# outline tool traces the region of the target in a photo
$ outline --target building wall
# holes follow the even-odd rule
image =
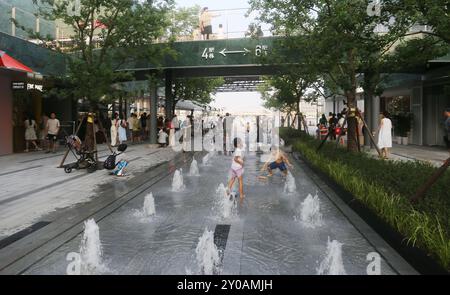
[[[436,86],[424,87],[424,119],[424,144],[432,146],[435,145],[439,145],[444,146],[444,142],[443,138],[444,134],[444,120],[443,113],[444,109],[450,107],[450,94],[447,94],[444,85],[434,85]]]
[[[3,75],[0,75],[0,132],[0,155],[11,154],[13,151],[13,142],[12,144],[13,132],[12,126],[11,124],[13,120],[12,115],[12,108],[13,100],[11,86],[11,79]]]

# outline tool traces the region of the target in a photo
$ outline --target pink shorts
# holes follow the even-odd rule
[[[230,173],[232,178],[238,177],[238,178],[242,176],[244,172],[244,168],[234,169],[232,167]]]

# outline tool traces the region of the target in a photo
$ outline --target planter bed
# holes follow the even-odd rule
[[[439,274],[448,273],[450,266],[450,244],[448,223],[449,219],[450,200],[446,198],[450,191],[450,173],[446,174],[443,180],[437,183],[421,203],[414,207],[409,203],[408,198],[417,188],[436,168],[420,163],[401,163],[371,159],[366,154],[350,153],[342,149],[335,150],[333,144],[326,144],[321,152],[317,153],[316,149],[320,142],[307,135],[297,133],[291,130],[282,129],[280,133],[286,143],[293,146],[294,152],[299,152],[300,156],[312,170],[321,176],[341,197],[348,204],[394,248],[420,272],[426,274]],[[370,175],[374,168],[380,168],[380,174]],[[388,175],[384,175],[383,168],[387,171]]]

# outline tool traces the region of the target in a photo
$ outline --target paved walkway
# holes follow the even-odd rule
[[[391,159],[395,160],[404,161],[415,161],[415,160],[427,162],[437,167],[442,166],[443,162],[449,158],[450,154],[445,148],[441,147],[432,147],[412,145],[406,145],[408,146],[394,144],[394,145],[391,151]],[[369,152],[374,155],[378,155],[375,149],[373,149]]]
[[[347,274],[367,274],[367,255],[374,251],[381,255],[381,274],[415,274],[413,269],[303,164],[296,162],[294,173],[296,188],[289,193],[284,191],[286,181],[277,173],[267,182],[257,179],[265,159],[259,155],[249,153],[246,157],[245,172],[245,189],[247,197],[243,207],[236,211],[231,210],[223,194],[217,193],[218,186],[227,181],[231,156],[213,155],[207,165],[200,164],[200,177],[188,175],[190,161],[177,163],[176,168],[183,168],[185,190],[178,192],[171,191],[173,174],[140,189],[139,193],[120,206],[101,213],[102,217],[96,218],[100,229],[100,238],[103,249],[103,269],[97,269],[98,273],[116,274],[199,274],[210,266],[214,273],[251,275],[274,274],[317,274],[322,261],[327,261],[327,250],[335,272],[341,265]],[[26,268],[25,274],[65,274],[68,263],[66,259],[68,253],[79,251],[82,228],[78,225],[78,230],[42,260]],[[308,194],[317,195],[320,201],[321,223],[302,223],[300,209]],[[155,200],[156,214],[153,218],[143,218],[142,209],[145,197],[152,191]],[[208,242],[205,230],[212,232],[214,236],[214,243],[220,251],[221,262],[213,267],[209,258],[214,256],[213,247]],[[336,240],[343,244],[341,256],[338,249],[326,244],[328,240]],[[151,176],[141,175],[143,183]],[[202,163],[202,158],[196,155],[198,163]],[[199,243],[201,236],[204,243]]]
[[[46,220],[52,220],[54,215],[58,213],[63,209],[82,203],[87,202],[96,196],[95,190],[100,185],[117,180],[117,178],[110,176],[106,170],[101,170],[89,175],[85,170],[75,170],[70,174],[66,174],[63,169],[56,168],[59,164],[65,150],[61,149],[55,154],[46,154],[42,152],[35,152],[23,154],[17,154],[0,157],[0,205],[0,239],[15,233],[39,221]],[[133,178],[135,173],[140,172],[160,163],[172,159],[175,154],[171,149],[159,149],[146,144],[130,145],[126,154],[131,162],[129,166],[129,176],[117,181],[125,181]],[[111,153],[105,145],[100,145],[99,150],[99,159],[103,160]],[[73,161],[74,157],[70,155],[66,163]]]

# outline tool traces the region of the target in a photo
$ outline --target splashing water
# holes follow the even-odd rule
[[[234,217],[237,216],[237,205],[236,207],[237,202],[236,200],[235,193],[233,192],[229,195],[227,194],[227,190],[224,184],[220,184],[217,189],[216,192],[215,210],[219,217],[223,219],[229,219]]]
[[[210,152],[204,156],[202,160],[202,165],[204,166],[208,166],[210,163],[210,159],[213,157],[214,153],[215,152]]]
[[[84,222],[84,232],[82,238],[80,249],[80,273],[89,275],[93,274],[97,274],[105,271],[105,267],[102,263],[102,248],[99,233],[99,228],[94,219],[90,219]]]
[[[330,237],[328,240],[326,256],[319,266],[317,270],[317,275],[346,275],[346,272],[344,268],[342,256],[342,244],[336,240],[330,241]]]
[[[285,184],[284,189],[284,193],[292,194],[296,193],[297,187],[296,189],[296,184],[295,179],[291,173],[288,173],[287,175]]]
[[[191,163],[189,175],[192,176],[200,176],[198,165],[196,160],[194,158],[192,162],[193,163]]]
[[[303,224],[307,227],[314,228],[322,225],[322,215],[320,211],[320,201],[318,195],[312,196],[310,193],[305,200],[302,203],[300,207],[300,219]]]
[[[185,190],[185,187],[182,173],[182,169],[180,169],[175,171],[172,183],[172,191],[175,192],[181,192]]]
[[[199,239],[199,241],[195,251],[196,253],[196,258],[198,265],[200,273],[204,275],[209,275],[218,274],[220,271],[220,258],[219,251],[217,247],[214,243],[214,235],[212,231],[208,231],[208,229],[205,229],[204,233]]]
[[[152,193],[150,193],[145,197],[143,211],[145,217],[150,217],[154,216],[156,212],[155,209],[155,205],[154,198]]]

